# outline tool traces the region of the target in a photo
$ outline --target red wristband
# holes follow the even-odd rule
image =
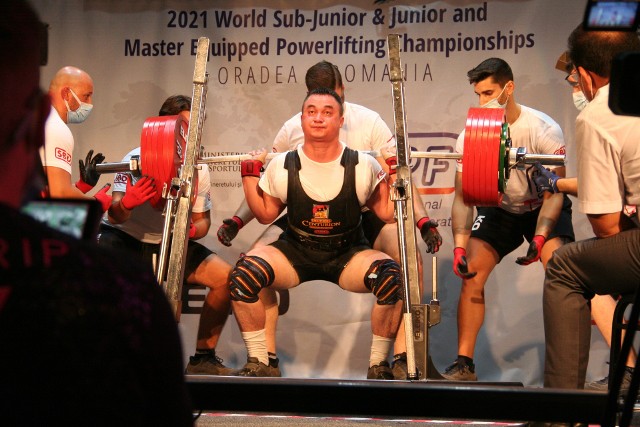
[[[79,179],[75,184],[76,187],[85,194],[94,188],[94,187],[88,184],[81,179]]]
[[[262,167],[264,163],[258,160],[252,159],[250,160],[245,160],[241,162],[241,177],[249,176],[256,177],[260,178],[260,174],[263,170]]]
[[[540,235],[535,235],[532,240],[538,244],[539,248],[542,248],[544,245],[546,241],[546,239],[544,236]]]
[[[427,216],[426,216],[417,221],[417,228],[420,229],[421,229],[422,225],[424,225],[424,223],[429,221],[431,219]]]
[[[233,216],[231,219],[238,225],[238,229],[241,229],[244,225],[244,223],[242,219],[237,216]]]
[[[397,159],[397,157],[395,156],[385,159],[385,161],[389,167],[389,175],[392,175],[396,173]]]

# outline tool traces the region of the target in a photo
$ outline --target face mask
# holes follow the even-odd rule
[[[582,91],[577,91],[572,94],[575,107],[580,111],[581,111],[586,107],[589,102],[586,97]]]
[[[507,103],[508,101],[508,97],[504,104],[500,104],[498,100],[502,95],[506,88],[506,84],[505,86],[497,97],[492,99],[479,107],[484,108],[506,108]]]
[[[68,111],[67,116],[67,123],[82,123],[89,115],[94,105],[82,102],[70,88],[70,91],[73,96],[80,105],[78,109],[74,111],[71,110],[67,101],[64,100],[66,107]]]

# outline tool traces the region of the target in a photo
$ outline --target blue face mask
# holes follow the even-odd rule
[[[498,100],[502,95],[506,89],[506,85],[505,85],[500,93],[497,97],[492,99],[479,107],[484,108],[506,108],[507,103],[509,98],[505,100],[504,104],[500,104]]]
[[[67,110],[67,123],[82,123],[89,115],[94,105],[82,102],[73,91],[74,90],[69,89],[72,95],[76,100],[79,104],[79,108],[74,111],[70,109],[68,102],[64,100]]]
[[[580,111],[581,111],[587,106],[588,102],[588,101],[586,97],[582,91],[577,91],[579,92],[574,92],[572,95],[575,107]]]

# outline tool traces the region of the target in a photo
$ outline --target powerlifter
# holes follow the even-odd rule
[[[377,299],[370,316],[373,336],[367,379],[394,379],[387,358],[400,324],[402,308],[402,291],[399,265],[387,255],[371,248],[363,233],[361,223],[361,207],[366,206],[385,222],[393,222],[394,206],[389,197],[390,185],[386,174],[374,158],[350,149],[339,141],[339,131],[343,123],[343,105],[341,99],[333,90],[322,88],[311,91],[304,100],[301,119],[305,142],[294,151],[280,154],[271,161],[261,177],[266,150],[252,151],[253,159],[241,162],[243,187],[248,205],[260,223],[270,224],[288,207],[288,229],[273,243],[253,249],[238,261],[230,276],[230,290],[233,310],[248,351],[247,362],[238,375],[255,377],[280,376],[279,367],[269,365],[265,333],[265,308],[258,296],[261,289],[268,287],[280,290],[293,288],[309,280],[326,280],[337,284],[348,292],[373,293]],[[388,163],[393,164],[396,158],[386,149],[382,154]]]

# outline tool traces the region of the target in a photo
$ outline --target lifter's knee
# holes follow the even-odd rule
[[[262,258],[255,256],[243,256],[237,263],[230,275],[230,292],[232,300],[251,303],[257,302],[260,290],[271,285],[274,279],[274,272],[271,266]]]
[[[381,305],[392,305],[402,298],[401,286],[401,272],[399,264],[395,261],[390,259],[382,259],[373,262],[365,275],[365,285],[377,298],[377,303]]]

